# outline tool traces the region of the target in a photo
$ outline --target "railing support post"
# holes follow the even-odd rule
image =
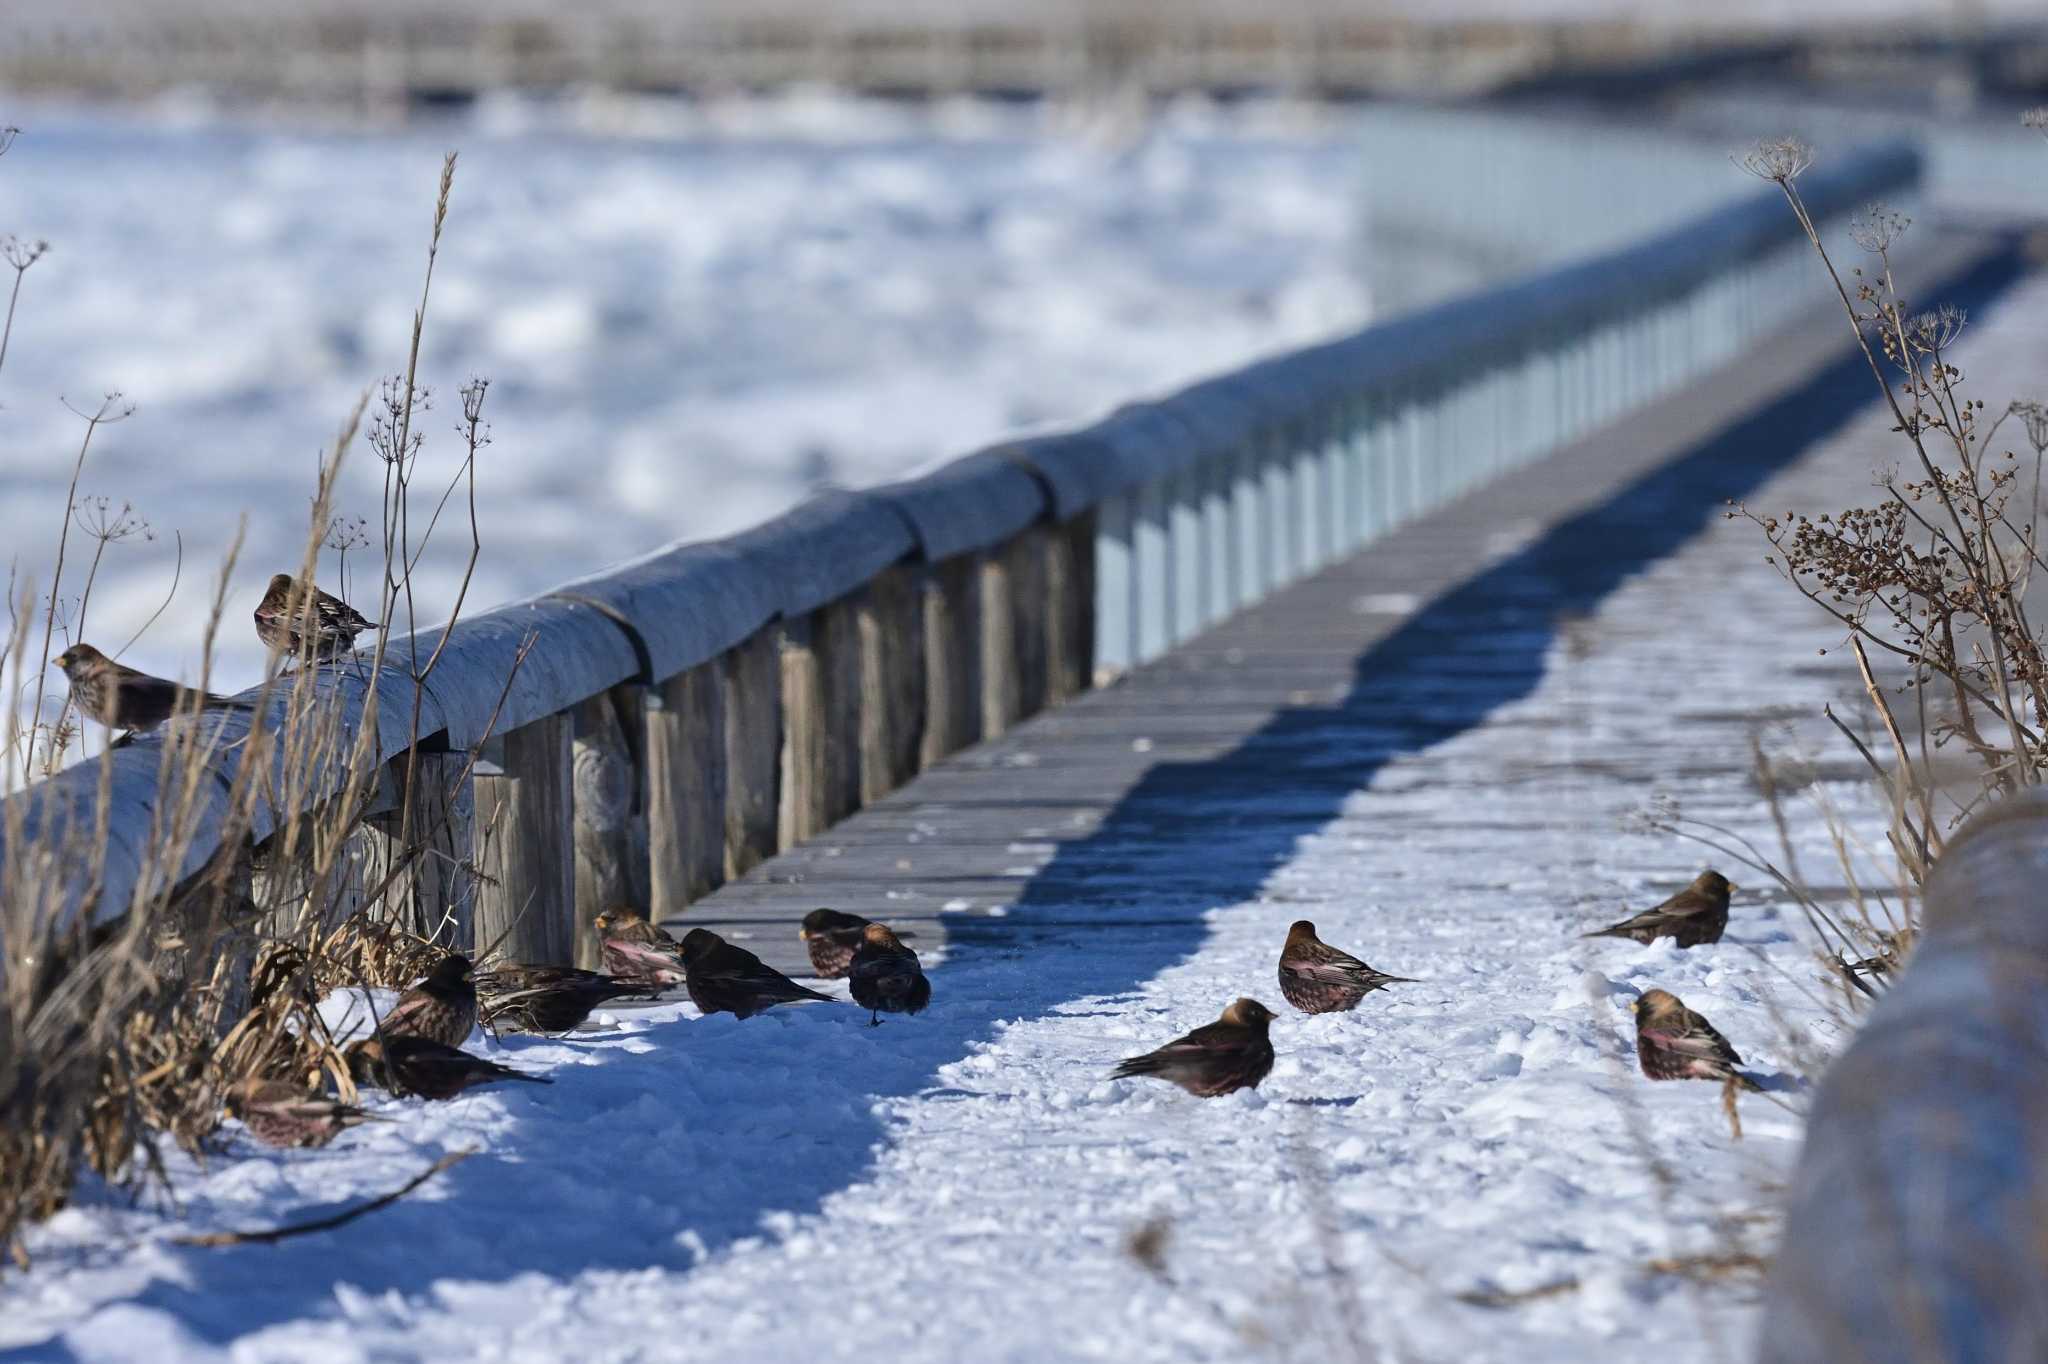
[[[405,817],[407,753],[400,753],[385,769],[397,806],[366,819],[358,834],[361,846],[354,870],[359,896],[382,900],[382,916],[415,933],[463,951],[474,941],[474,789],[466,753],[419,752],[414,757],[410,820]],[[407,858],[406,843],[418,850]]]
[[[719,659],[726,745],[725,878],[731,881],[773,855],[777,848],[782,736],[782,683],[779,629],[771,623]]]
[[[575,905],[572,719],[566,711],[541,717],[487,743],[474,778],[479,866],[484,874],[476,890],[475,939],[479,953],[495,944],[498,955],[509,960],[542,964],[571,964],[575,954]]]
[[[639,778],[627,740],[623,708],[638,728],[640,705],[636,687],[621,687],[582,702],[573,712],[574,902],[575,961],[580,966],[594,970],[600,963],[601,949],[591,924],[597,914],[614,905],[638,906],[646,902],[647,876],[644,869],[647,829],[637,823]]]
[[[657,922],[672,917],[723,882],[725,877],[728,797],[726,695],[719,662],[713,659],[671,677],[650,693],[646,710],[648,809],[651,917]]]
[[[859,639],[859,744],[860,798],[863,805],[872,803],[911,779],[919,770],[927,712],[924,606],[917,570],[901,564],[878,575],[858,599],[857,612]]]
[[[981,569],[978,555],[965,554],[931,565],[921,585],[924,644],[926,718],[921,746],[921,765],[925,767],[981,739]]]
[[[800,618],[783,623],[781,651],[783,730],[778,848],[787,848],[817,835],[860,806],[860,649],[856,598],[842,598]]]

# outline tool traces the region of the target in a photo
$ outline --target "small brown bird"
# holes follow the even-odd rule
[[[680,947],[670,935],[636,911],[626,907],[614,907],[598,914],[592,924],[600,940],[604,970],[615,978],[634,981],[655,991],[683,983],[685,974],[680,957]]]
[[[404,992],[382,1020],[378,1030],[384,1037],[421,1036],[454,1048],[467,1040],[478,1019],[478,999],[469,958],[458,954],[443,958],[421,982]]]
[[[251,710],[252,703],[209,693],[197,693],[172,681],[147,674],[110,660],[90,644],[77,643],[51,660],[68,677],[71,699],[81,713],[108,728],[134,735],[155,728],[176,713],[180,706],[193,707],[193,696],[198,695],[200,709]]]
[[[309,585],[312,597],[309,605],[298,582],[290,574],[275,574],[254,611],[255,630],[260,640],[273,651],[294,659],[304,656],[309,637],[311,643],[310,658],[316,662],[332,659],[351,650],[358,635],[379,627],[337,597]]]
[[[1260,1084],[1274,1065],[1275,1053],[1269,1039],[1269,1026],[1276,1016],[1256,999],[1239,998],[1226,1008],[1216,1022],[1206,1024],[1152,1052],[1122,1061],[1113,1074],[1115,1078],[1150,1077],[1166,1080],[1199,1097],[1215,1097]]]
[[[1389,975],[1373,968],[1357,958],[1319,941],[1313,922],[1301,919],[1290,927],[1278,966],[1279,989],[1289,1005],[1310,1014],[1353,1010],[1366,995],[1391,983],[1415,983],[1412,979]]]
[[[760,961],[755,955],[728,942],[706,929],[693,929],[682,940],[681,953],[686,972],[686,989],[692,1001],[705,1016],[724,1010],[744,1019],[779,1004],[811,1000],[832,1002],[832,997],[803,987]]]
[[[550,1078],[529,1074],[422,1037],[365,1038],[349,1045],[344,1051],[352,1077],[359,1086],[381,1088],[396,1096],[414,1095],[428,1100],[448,1100],[471,1088],[507,1079],[551,1085]]]
[[[255,1077],[236,1084],[227,1095],[229,1113],[243,1122],[252,1137],[267,1145],[279,1147],[322,1147],[347,1128],[364,1122],[385,1120],[325,1095],[307,1091],[286,1081]]]
[[[492,1029],[553,1034],[567,1033],[582,1024],[596,1008],[615,998],[648,993],[646,985],[637,980],[621,980],[605,974],[569,967],[510,964],[498,966],[477,978],[482,1019]]]
[[[1680,949],[1719,941],[1727,925],[1730,895],[1738,889],[1717,872],[1709,869],[1696,877],[1690,885],[1657,906],[1608,927],[1581,935],[1585,937],[1622,937],[1646,945],[1660,937],[1671,937]]]
[[[1734,1083],[1752,1091],[1762,1089],[1756,1081],[1735,1069],[1743,1064],[1741,1056],[1706,1019],[1685,1006],[1678,998],[1660,988],[1647,989],[1631,1007],[1635,1015],[1639,1062],[1643,1075],[1652,1080],[1695,1079]]]
[[[862,941],[863,932],[870,921],[862,917],[821,907],[805,915],[798,935],[805,942],[816,976],[826,979],[837,979],[847,975]]]
[[[861,943],[848,969],[849,990],[856,1003],[871,1010],[871,1026],[880,1026],[879,1011],[917,1014],[929,1005],[931,989],[915,951],[903,945],[895,932],[883,924],[870,922],[863,926]]]

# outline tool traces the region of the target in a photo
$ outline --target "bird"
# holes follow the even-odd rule
[[[472,965],[468,957],[456,954],[443,958],[423,980],[403,993],[379,1024],[378,1032],[385,1037],[421,1036],[454,1048],[466,1041],[477,1021],[478,1003]]]
[[[329,660],[350,651],[358,635],[379,627],[344,601],[308,583],[304,589],[290,574],[274,574],[253,615],[257,636],[270,650],[294,658],[309,655],[314,662]],[[303,594],[310,590],[310,604]]]
[[[396,1096],[412,1095],[429,1100],[450,1100],[469,1088],[508,1079],[550,1085],[550,1078],[529,1074],[423,1037],[364,1038],[350,1044],[344,1051],[351,1075],[359,1086],[381,1088]]]
[[[806,945],[815,973],[820,979],[838,979],[847,975],[860,946],[863,933],[870,921],[862,917],[821,907],[805,915],[798,934]]]
[[[686,988],[690,998],[704,1015],[729,1011],[742,1020],[779,1004],[811,1000],[832,1002],[832,997],[804,987],[761,962],[754,954],[727,942],[716,934],[702,928],[690,930],[681,943],[681,954],[686,973]]]
[[[1635,1016],[1639,1065],[1644,1075],[1652,1080],[1698,1079],[1732,1083],[1753,1091],[1763,1088],[1753,1078],[1735,1069],[1743,1064],[1741,1056],[1706,1019],[1685,1006],[1677,997],[1657,987],[1647,990],[1630,1006]]]
[[[113,661],[89,644],[78,642],[51,660],[68,678],[71,699],[81,713],[111,730],[124,730],[123,739],[157,727],[183,707],[191,709],[240,710],[253,709],[253,703],[190,689],[167,679],[156,677]]]
[[[1278,964],[1279,989],[1288,1003],[1302,1012],[1312,1014],[1352,1010],[1369,993],[1392,983],[1416,983],[1410,978],[1397,977],[1379,971],[1356,958],[1319,940],[1313,922],[1301,919],[1291,925]]]
[[[655,991],[683,983],[685,976],[678,943],[666,932],[630,907],[614,907],[598,914],[592,924],[600,940],[604,971],[621,980],[634,980]]]
[[[1217,1097],[1248,1087],[1256,1088],[1271,1070],[1276,1056],[1269,1038],[1269,1026],[1276,1016],[1262,1003],[1252,998],[1238,998],[1223,1011],[1217,1021],[1198,1028],[1152,1052],[1123,1060],[1113,1073],[1114,1078],[1145,1077],[1163,1079],[1198,1097]]]
[[[309,1092],[287,1081],[252,1077],[232,1086],[227,1095],[228,1112],[243,1122],[252,1137],[267,1145],[279,1147],[323,1147],[346,1129],[364,1122],[386,1120],[323,1094]]]
[[[1720,941],[1728,920],[1730,896],[1738,889],[1717,871],[1703,871],[1687,887],[1656,906],[1610,926],[1581,935],[1585,937],[1625,937],[1645,946],[1660,937],[1671,937],[1680,949]]]
[[[879,1011],[917,1014],[928,1006],[932,992],[915,952],[902,944],[896,933],[884,924],[869,922],[862,929],[862,940],[847,971],[853,1001],[871,1010],[871,1026],[880,1026]]]
[[[511,964],[496,967],[477,978],[483,1021],[494,1029],[555,1034],[569,1032],[583,1023],[596,1008],[615,998],[647,993],[646,984],[634,979],[622,980],[606,974],[570,967]]]

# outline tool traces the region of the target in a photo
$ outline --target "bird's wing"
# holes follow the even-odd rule
[[[1707,896],[1688,886],[1639,918],[1658,916],[1668,919],[1683,919],[1716,911],[1721,907]]]
[[[1644,1029],[1641,1034],[1643,1039],[1651,1041],[1662,1050],[1678,1055],[1718,1061],[1727,1060],[1727,1043],[1709,1027],[1698,1026],[1679,1031],[1656,1029]]]
[[[1322,959],[1294,959],[1283,963],[1283,969],[1300,979],[1340,985],[1356,984],[1363,977],[1375,974],[1365,963],[1344,953],[1332,949],[1330,956]]]

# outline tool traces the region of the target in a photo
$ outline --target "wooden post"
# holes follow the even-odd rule
[[[356,895],[374,897],[381,885],[381,913],[409,931],[465,952],[473,941],[476,880],[474,873],[474,787],[467,753],[419,752],[413,760],[410,820],[405,816],[407,755],[403,752],[385,766],[395,805],[363,821],[358,836],[362,844],[355,859]],[[417,851],[407,857],[407,842]]]
[[[638,688],[620,688],[584,701],[573,710],[572,777],[574,821],[574,956],[577,965],[594,970],[601,962],[601,948],[591,924],[596,915],[615,905],[642,905],[646,875],[635,876],[635,864],[647,844],[635,835],[637,775],[619,713],[618,701]],[[627,706],[637,715],[638,699],[626,699]]]
[[[1021,719],[1043,708],[1047,694],[1047,531],[1034,524],[992,552],[983,564],[981,603],[982,627],[983,737],[995,737]]]
[[[1091,509],[1054,528],[1048,542],[1046,569],[1047,668],[1049,702],[1056,705],[1086,690],[1093,676],[1094,571],[1095,519]]]
[[[646,714],[651,912],[656,922],[675,915],[725,879],[728,798],[726,697],[721,663],[715,659],[671,677],[650,695]]]
[[[923,603],[916,570],[900,565],[881,574],[862,592],[857,609],[860,660],[859,737],[860,800],[863,805],[872,803],[911,779],[919,769],[927,709]]]
[[[475,939],[479,955],[496,944],[496,953],[507,960],[540,964],[571,964],[574,956],[575,867],[572,786],[572,723],[568,712],[541,717],[488,743],[474,778],[479,868],[484,873],[476,894]]]
[[[981,569],[978,557],[969,553],[931,565],[922,583],[926,713],[920,766],[927,768],[949,754],[977,742],[982,737],[981,626]]]
[[[783,730],[778,848],[788,848],[821,832],[860,804],[860,655],[857,594],[820,607],[808,616],[784,623],[781,654]]]
[[[726,743],[725,879],[732,880],[775,853],[779,813],[779,786],[782,740],[780,629],[771,623],[718,660]]]

